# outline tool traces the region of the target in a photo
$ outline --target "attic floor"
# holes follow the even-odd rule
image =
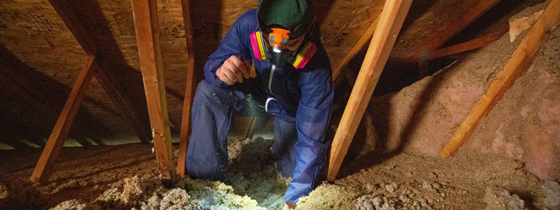
[[[0,209],[50,209],[75,209],[81,206],[87,209],[126,209],[152,207],[166,209],[176,205],[184,207],[201,207],[220,206],[227,209],[245,208],[252,209],[280,209],[284,201],[281,197],[286,189],[287,180],[278,177],[271,163],[270,141],[258,137],[252,140],[231,141],[230,148],[230,186],[214,182],[193,181],[189,179],[175,180],[174,189],[164,187],[158,179],[154,153],[151,145],[133,144],[113,146],[98,146],[91,148],[65,148],[47,185],[37,185],[27,181],[42,150],[38,149],[2,151],[0,178]],[[512,209],[560,209],[560,187],[557,183],[541,181],[526,171],[521,162],[503,157],[464,152],[452,159],[443,159],[415,156],[407,153],[380,155],[371,153],[341,168],[339,178],[333,183],[325,183],[300,202],[300,209]],[[211,202],[207,199],[209,195],[213,196]]]

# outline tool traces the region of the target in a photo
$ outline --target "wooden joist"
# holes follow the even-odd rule
[[[431,52],[439,48],[449,40],[487,11],[500,1],[498,0],[479,0],[475,3],[455,19],[448,22],[444,28],[440,31],[430,38],[422,46],[419,50],[410,56],[409,62],[414,63],[418,62],[419,57],[422,52],[425,51]]]
[[[364,113],[388,58],[395,41],[410,7],[412,0],[395,0],[386,2],[382,11],[376,31],[373,36],[355,84],[352,91],[333,141],[327,180],[334,181],[350,144]]]
[[[174,175],[173,171],[176,169],[172,165],[172,156],[170,124],[168,114],[163,69],[159,32],[156,1],[152,0],[134,0],[132,3],[132,8],[141,68],[152,131],[152,134],[158,167],[163,179],[171,180]]]
[[[513,85],[515,81],[524,70],[529,67],[532,61],[533,57],[550,33],[550,30],[560,23],[560,0],[552,0],[544,12],[530,30],[526,36],[517,48],[501,72],[497,76],[490,86],[487,92],[478,102],[465,119],[451,139],[440,153],[440,156],[445,158],[455,155],[461,145],[465,143],[473,132],[482,118],[488,114],[495,105],[502,97],[505,92]]]
[[[66,103],[50,136],[39,160],[35,168],[31,177],[31,181],[38,182],[36,181],[43,182],[47,181],[53,170],[54,165],[60,153],[67,135],[78,110],[83,99],[88,86],[93,76],[95,70],[94,55],[88,55],[85,65],[82,69]]]
[[[185,28],[185,32],[187,44],[188,60],[187,76],[186,81],[186,89],[183,108],[182,120],[180,137],[179,152],[177,166],[177,174],[181,176],[181,177],[185,175],[185,165],[187,149],[188,149],[189,139],[191,132],[191,116],[192,104],[195,92],[196,84],[194,80],[195,52],[193,36],[192,16],[190,2],[189,0],[182,0],[182,8]]]
[[[98,72],[94,75],[102,85],[115,104],[120,107],[127,119],[131,124],[136,134],[143,143],[149,143],[149,131],[144,130],[149,128],[149,126],[144,124],[137,110],[133,106],[129,105],[126,95],[122,94],[108,75],[107,69],[111,69],[105,65],[105,59],[97,59],[102,61],[102,62],[97,69]],[[97,53],[96,49],[98,49],[96,42],[92,38],[87,29],[84,23],[83,23],[73,7],[67,0],[48,0],[52,5],[78,42],[87,54],[98,56],[104,56],[101,54]]]
[[[49,0],[50,3],[64,22],[73,35],[84,50],[87,54],[94,55],[96,54],[96,46],[90,36],[84,24],[79,20],[81,20],[71,4],[66,0]]]
[[[431,60],[432,59],[438,58],[459,53],[483,47],[497,40],[503,36],[507,31],[508,30],[504,30],[502,31],[494,32],[494,33],[462,43],[455,45],[439,49],[429,55]]]
[[[332,80],[336,82],[339,76],[346,67],[351,60],[361,51],[363,47],[367,45],[370,41],[376,29],[377,25],[379,21],[380,15],[378,15],[366,31],[360,38],[358,41],[349,52],[338,66],[338,67],[334,69],[332,75]]]

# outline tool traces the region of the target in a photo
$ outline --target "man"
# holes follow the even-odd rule
[[[330,118],[330,112],[333,96],[330,61],[320,41],[319,28],[315,25],[311,0],[261,0],[258,8],[244,13],[232,26],[221,42],[217,50],[209,57],[204,69],[205,80],[199,83],[194,99],[192,113],[192,133],[186,159],[187,174],[194,178],[225,181],[224,175],[228,163],[227,146],[227,138],[232,116],[247,108],[249,99],[256,99],[259,107],[263,107],[267,114],[275,116],[274,127],[273,153],[276,159],[278,169],[283,175],[292,179],[284,198],[287,202],[286,207],[294,208],[300,197],[307,196],[325,177],[331,141],[324,138]],[[254,66],[256,72],[251,72],[251,62]]]

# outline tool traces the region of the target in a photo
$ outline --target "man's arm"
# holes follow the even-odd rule
[[[235,83],[242,81],[243,77],[248,78],[250,73],[250,65],[248,61],[252,59],[248,41],[251,33],[258,25],[256,22],[256,14],[255,10],[249,10],[236,20],[236,21],[230,28],[220,43],[216,51],[210,55],[205,65],[204,72],[206,82],[211,85],[216,86],[226,87]],[[223,64],[225,68],[220,68]]]

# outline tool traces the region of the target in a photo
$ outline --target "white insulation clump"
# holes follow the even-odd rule
[[[52,209],[57,210],[82,209],[86,210],[109,209],[167,210],[176,209],[225,209],[265,209],[267,208],[257,206],[258,202],[246,196],[240,196],[233,193],[233,188],[220,182],[204,181],[196,181],[189,178],[185,178],[179,181],[174,189],[167,189],[161,185],[161,182],[156,177],[140,178],[136,176],[132,178],[126,178],[120,183],[113,184],[113,187],[107,190],[94,201],[89,203],[73,200],[65,201]]]
[[[230,142],[230,164],[228,168],[226,181],[229,185],[216,181],[194,180],[188,177],[174,181],[174,188],[168,189],[162,185],[161,180],[155,175],[136,176],[123,179],[104,187],[105,191],[93,201],[69,200],[62,203],[51,209],[59,210],[80,209],[88,210],[109,209],[127,209],[144,210],[215,209],[252,209],[280,209],[286,204],[283,196],[286,191],[289,180],[281,176],[274,167],[274,162],[270,151],[271,141],[260,138],[252,140],[248,139]]]

